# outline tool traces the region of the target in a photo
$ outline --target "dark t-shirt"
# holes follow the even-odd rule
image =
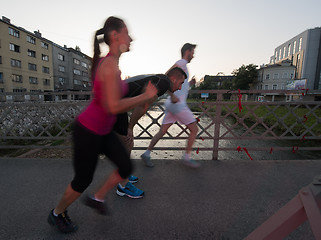
[[[149,81],[150,81],[154,84],[158,91],[157,96],[158,94],[158,97],[162,96],[166,91],[170,89],[171,84],[170,80],[166,75],[162,74],[154,74],[152,75],[141,75],[126,79],[125,81],[127,82],[128,86],[128,93],[123,97],[134,97],[142,93],[147,85]],[[120,134],[121,135],[127,135],[128,123],[128,116],[127,112],[116,115],[117,116],[117,120],[113,128],[113,130]]]
[[[125,81],[127,82],[128,86],[128,91],[127,95],[124,96],[127,97],[133,97],[138,95],[142,93],[144,89],[147,85],[150,80],[153,84],[154,84],[158,91],[158,97],[163,95],[170,87],[170,81],[168,77],[166,75],[162,74],[155,74],[151,75],[141,75],[126,79]]]

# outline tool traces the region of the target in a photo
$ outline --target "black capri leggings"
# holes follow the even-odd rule
[[[89,186],[92,181],[95,170],[97,165],[98,159],[99,154],[105,154],[118,168],[119,174],[122,178],[126,178],[130,175],[133,170],[133,166],[131,162],[130,157],[128,152],[121,141],[113,131],[106,135],[98,135],[93,133],[83,126],[76,120],[74,126],[73,136],[74,146],[74,152],[73,163],[75,175],[71,183],[72,189],[76,191],[81,193]]]

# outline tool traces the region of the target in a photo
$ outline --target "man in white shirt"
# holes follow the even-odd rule
[[[190,86],[195,85],[195,80],[193,77],[189,83],[189,75],[187,65],[193,59],[194,55],[195,44],[185,43],[181,50],[182,59],[178,60],[171,69],[175,67],[178,67],[184,70],[187,76],[182,86],[181,90],[177,90],[170,96],[168,98],[165,103],[166,110],[162,125],[158,133],[154,136],[149,145],[147,149],[141,156],[141,157],[147,167],[154,167],[150,157],[150,153],[153,148],[157,143],[163,136],[167,131],[171,125],[178,121],[182,124],[186,125],[190,132],[187,143],[186,151],[183,157],[183,163],[191,167],[199,167],[199,163],[191,159],[191,153],[193,144],[197,135],[198,129],[196,120],[193,114],[187,105],[186,101],[188,94]]]

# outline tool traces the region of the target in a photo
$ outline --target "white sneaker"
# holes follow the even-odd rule
[[[146,156],[145,152],[144,154],[141,155],[141,158],[147,167],[154,167],[154,165],[152,161],[151,160],[150,156]]]
[[[188,166],[193,168],[197,168],[200,167],[200,163],[199,163],[192,159],[188,159],[184,158],[182,160],[184,164]]]

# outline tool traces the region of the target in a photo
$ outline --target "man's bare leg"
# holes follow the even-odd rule
[[[157,143],[164,135],[172,124],[171,122],[170,124],[166,124],[162,125],[159,131],[152,139],[147,149],[141,156],[142,159],[147,167],[153,167],[154,165],[151,160],[150,157],[150,153],[153,148]]]

